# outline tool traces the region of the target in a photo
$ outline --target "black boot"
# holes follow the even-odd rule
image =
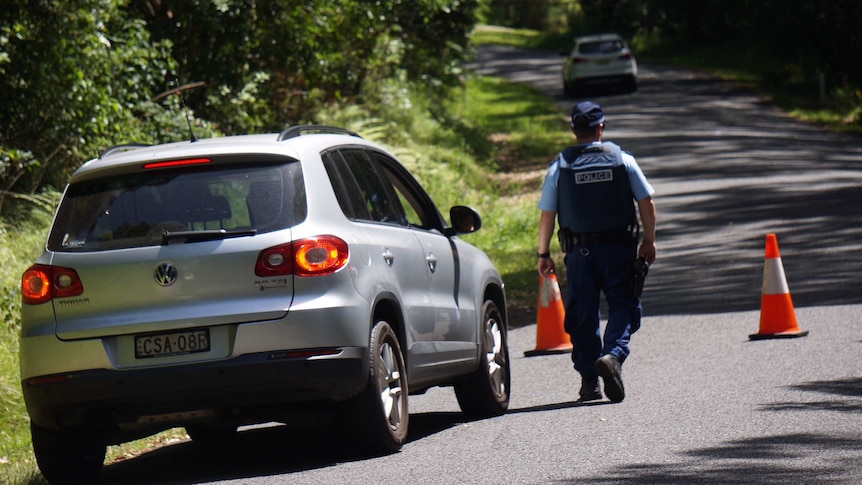
[[[617,358],[610,353],[599,358],[595,364],[596,372],[602,377],[604,384],[604,389],[605,393],[612,402],[621,402],[625,396],[625,392],[623,382],[621,376],[621,364]]]
[[[598,378],[586,379],[588,378],[582,378],[582,384],[579,393],[580,397],[578,401],[583,402],[592,401],[602,399],[602,394],[599,387]]]

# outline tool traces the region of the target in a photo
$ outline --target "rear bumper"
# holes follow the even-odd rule
[[[244,355],[230,360],[175,366],[117,371],[102,369],[80,371],[39,379],[40,384],[31,379],[22,383],[24,397],[31,419],[41,426],[51,428],[85,427],[110,431],[126,426],[139,427],[149,426],[166,428],[183,425],[184,420],[195,421],[206,415],[256,416],[255,421],[276,420],[265,411],[274,405],[322,400],[337,401],[347,399],[359,393],[367,384],[369,353],[367,348],[348,347],[336,349],[317,349],[309,351],[309,355],[283,354],[276,351]]]
[[[601,75],[578,77],[573,80],[583,85],[623,85],[627,83],[630,83],[637,78],[632,74],[616,74],[612,75]]]

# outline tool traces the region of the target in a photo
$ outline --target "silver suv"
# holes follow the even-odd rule
[[[34,451],[42,474],[51,482],[77,482],[95,478],[103,465],[106,447],[175,427],[185,427],[192,440],[204,442],[230,437],[244,424],[298,421],[310,411],[325,410],[373,453],[399,450],[408,433],[408,396],[435,386],[453,386],[462,411],[472,418],[500,415],[508,408],[510,377],[506,334],[506,300],[502,278],[485,253],[456,236],[480,229],[480,216],[465,205],[451,208],[449,226],[425,191],[390,152],[344,129],[298,125],[278,134],[237,136],[151,146],[128,145],[112,148],[74,172],[61,200],[43,254],[22,276],[23,300],[20,363],[23,392],[30,418]]]

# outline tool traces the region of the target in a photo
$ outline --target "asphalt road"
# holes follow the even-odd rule
[[[348,449],[327,429],[271,427],[244,431],[235,443],[210,449],[182,441],[105,468],[102,483],[326,484],[330,483],[505,484],[713,484],[862,483],[862,213],[862,144],[860,138],[830,133],[785,116],[749,92],[707,76],[666,67],[643,65],[639,92],[632,95],[601,94],[592,98],[606,107],[607,137],[635,154],[657,191],[659,259],[651,270],[644,297],[644,326],[633,338],[633,352],[623,371],[628,397],[621,403],[576,404],[578,381],[566,354],[524,358],[524,351],[535,348],[536,325],[520,326],[509,331],[513,378],[510,412],[501,418],[464,422],[451,389],[435,389],[411,399],[411,439],[398,454],[371,459]],[[795,339],[752,341],[747,336],[758,331],[765,234],[777,233],[784,267],[800,326],[811,334]],[[557,55],[499,49],[482,53],[479,65],[483,72],[535,85],[555,98],[566,113],[574,100],[562,98]]]

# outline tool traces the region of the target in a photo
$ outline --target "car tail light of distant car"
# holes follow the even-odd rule
[[[22,300],[24,304],[35,305],[47,302],[55,298],[76,296],[83,293],[83,285],[76,271],[74,269],[37,264],[27,269],[22,276]]]
[[[349,258],[349,251],[347,242],[335,236],[327,235],[310,238],[306,238],[266,249],[261,252],[256,263],[255,274],[260,277],[275,276],[293,274],[299,276],[320,276],[333,273],[345,266]]]

